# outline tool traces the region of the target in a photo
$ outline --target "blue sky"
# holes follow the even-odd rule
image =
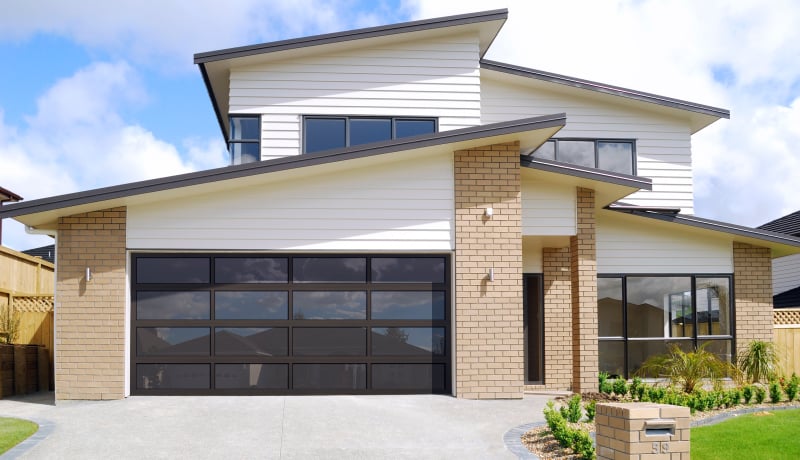
[[[80,2],[9,0],[0,21],[0,185],[30,199],[226,165],[225,148],[200,73],[191,61],[197,52],[369,26],[506,7],[511,15],[487,58],[731,109],[732,119],[720,121],[693,136],[696,215],[753,226],[800,209],[800,59],[800,5],[790,0],[777,0],[767,9],[756,1],[631,0],[567,1],[512,0],[484,1],[395,0],[391,1],[236,0],[223,4],[210,0],[118,3],[94,0]],[[50,243],[46,237],[26,235],[19,223],[4,221],[4,245],[24,249]]]

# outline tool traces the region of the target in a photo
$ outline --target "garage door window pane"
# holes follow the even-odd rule
[[[295,389],[306,390],[362,390],[366,389],[366,364],[295,364],[293,367],[293,383]]]
[[[372,369],[372,380],[373,388],[377,390],[420,391],[439,393],[445,391],[446,367],[442,364],[373,364]]]
[[[137,378],[137,389],[210,389],[210,364],[139,364],[136,366]]]
[[[215,355],[245,355],[268,356],[286,356],[288,352],[288,330],[284,328],[215,328]]]
[[[210,328],[159,327],[157,328],[137,328],[137,355],[142,356],[159,355],[186,356],[190,355],[197,356],[208,356],[210,352]]]
[[[293,296],[293,318],[309,320],[316,319],[366,320],[366,292],[360,291],[294,291]]]
[[[372,269],[372,282],[393,283],[443,283],[445,280],[445,259],[440,257],[420,258],[401,258],[397,257],[387,258],[381,258],[377,257],[372,259],[371,263]]]
[[[445,356],[446,341],[444,328],[414,327],[389,327],[385,328],[372,328],[372,355],[413,356]]]
[[[215,388],[220,389],[260,389],[283,390],[288,389],[288,364],[215,364]]]
[[[362,283],[366,282],[366,258],[313,258],[301,257],[293,259],[293,278],[294,282],[338,283],[347,282]]]
[[[371,319],[420,320],[445,320],[445,293],[441,291],[372,291],[371,296],[372,301],[371,308]]]
[[[210,258],[137,258],[137,282],[144,284],[149,283],[168,284],[191,283],[210,283]]]
[[[216,258],[215,263],[215,283],[284,283],[288,282],[288,258]]]
[[[293,355],[298,356],[366,356],[366,328],[293,328]]]
[[[281,291],[215,291],[215,319],[288,319],[288,293]]]
[[[152,320],[163,319],[167,320],[190,319],[210,319],[210,293],[206,291],[187,292],[171,291],[138,291],[136,298],[137,320]]]

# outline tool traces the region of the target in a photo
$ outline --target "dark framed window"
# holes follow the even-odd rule
[[[616,139],[563,139],[550,139],[529,155],[536,158],[555,161],[631,175],[636,174],[636,152],[634,140]]]
[[[232,115],[229,117],[230,125],[230,138],[228,141],[228,148],[232,165],[255,162],[260,160],[260,139],[261,125],[260,116],[256,115]]]
[[[685,350],[692,350],[707,342],[707,350],[714,352],[723,360],[731,362],[734,336],[733,329],[733,275],[599,275],[597,287],[599,351],[599,370],[615,376],[632,377],[644,361],[651,356],[666,352],[671,345],[675,344]]]
[[[368,117],[346,116],[337,117],[305,116],[303,126],[304,139],[303,146],[303,153],[309,153],[407,137],[435,133],[438,129],[438,120],[434,118],[392,117]]]

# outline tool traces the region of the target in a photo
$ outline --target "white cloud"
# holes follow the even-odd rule
[[[198,169],[225,166],[225,144],[217,137],[207,140],[187,140],[182,153],[176,146],[156,138],[153,133],[139,125],[128,123],[119,113],[119,107],[139,104],[149,97],[135,71],[125,62],[98,62],[80,70],[70,77],[59,80],[37,100],[37,113],[26,118],[26,126],[9,126],[0,117],[0,153],[4,166],[0,171],[0,184],[28,200],[123,183],[183,173]],[[25,248],[48,242],[24,235],[22,227],[6,221],[3,242],[10,247]]]
[[[723,0],[698,2],[689,0],[597,1],[550,1],[501,0],[489,6],[481,0],[462,0],[458,2],[421,0],[406,2],[418,17],[433,17],[508,6],[509,18],[487,58],[731,109],[731,120],[721,120],[693,137],[696,187],[696,213],[701,216],[755,226],[800,208],[797,174],[798,98],[800,94],[800,35],[800,4],[789,0],[774,1],[767,8],[757,0],[730,2]]]

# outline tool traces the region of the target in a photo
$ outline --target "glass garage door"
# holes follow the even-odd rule
[[[226,254],[137,254],[132,257],[131,388],[132,394],[347,394],[370,393],[450,393],[450,300],[449,257],[434,255],[338,255],[334,256]]]

